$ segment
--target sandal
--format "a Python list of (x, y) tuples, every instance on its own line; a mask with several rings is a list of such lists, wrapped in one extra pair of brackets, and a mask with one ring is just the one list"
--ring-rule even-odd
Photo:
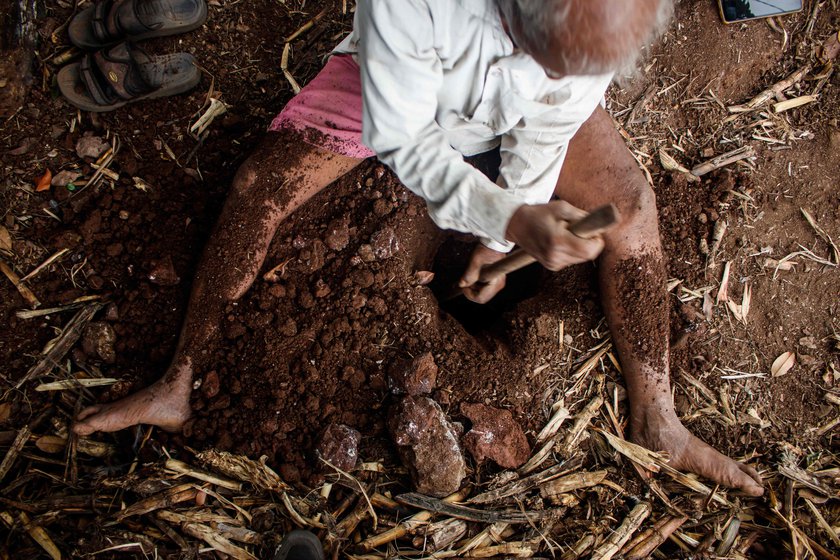
[(202, 25), (207, 17), (207, 7), (204, 0), (101, 0), (74, 16), (68, 27), (68, 34), (72, 43), (80, 48), (88, 50), (97, 50), (124, 40), (136, 41), (188, 32)]
[(201, 74), (192, 55), (186, 53), (152, 56), (140, 49), (127, 43), (122, 43), (110, 49), (84, 55), (80, 63), (68, 64), (59, 71), (57, 78), (61, 93), (73, 105), (84, 110), (94, 112), (106, 112), (135, 101), (171, 96), (188, 91), (199, 83)]

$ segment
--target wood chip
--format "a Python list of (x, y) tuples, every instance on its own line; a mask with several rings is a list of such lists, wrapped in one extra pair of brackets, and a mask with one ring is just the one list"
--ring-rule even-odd
[(692, 175), (699, 177), (736, 162), (744, 159), (753, 157), (756, 155), (753, 147), (748, 145), (732, 150), (698, 165), (691, 170)]
[(13, 465), (20, 452), (29, 439), (31, 431), (28, 425), (19, 430), (11, 446), (4, 457), (3, 461), (0, 464), (0, 480), (1, 482)]
[(776, 114), (811, 103), (819, 99), (814, 95), (805, 95), (779, 102), (773, 105), (773, 110)]
[(0, 258), (0, 270), (16, 288), (21, 296), (32, 309), (39, 307), (41, 303), (32, 291), (20, 281), (19, 277), (9, 265)]

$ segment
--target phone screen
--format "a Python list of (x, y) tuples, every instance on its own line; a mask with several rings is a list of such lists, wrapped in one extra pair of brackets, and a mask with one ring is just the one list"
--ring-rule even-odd
[(728, 23), (751, 19), (767, 17), (791, 13), (798, 11), (802, 9), (802, 0), (719, 0), (719, 3), (723, 20)]

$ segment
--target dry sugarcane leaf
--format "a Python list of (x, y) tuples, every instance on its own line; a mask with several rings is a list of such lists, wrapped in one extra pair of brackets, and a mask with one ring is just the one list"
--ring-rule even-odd
[(62, 556), (61, 552), (47, 533), (41, 526), (32, 523), (25, 512), (19, 512), (18, 517), (28, 534), (42, 547), (53, 560), (61, 560)]
[(529, 476), (519, 479), (514, 480), (509, 483), (478, 495), (468, 500), (468, 503), (475, 504), (485, 504), (500, 500), (526, 492), (532, 488), (539, 485), (575, 470), (581, 466), (582, 458), (576, 457)]
[(45, 351), (38, 363), (31, 367), (23, 377), (17, 381), (15, 388), (19, 388), (30, 379), (38, 378), (52, 370), (57, 363), (61, 361), (66, 354), (79, 339), (85, 326), (104, 304), (100, 303), (92, 303), (77, 312), (71, 320), (66, 324), (61, 333), (57, 338), (54, 344)]
[(537, 540), (509, 543), (474, 549), (465, 556), (467, 558), (488, 558), (500, 556), (508, 557), (527, 558), (532, 557), (537, 551), (541, 541)]
[(596, 536), (590, 533), (581, 537), (567, 552), (562, 555), (560, 560), (577, 560), (583, 556), (589, 549), (593, 547), (596, 541)]
[(421, 549), (428, 553), (446, 549), (460, 539), (466, 534), (468, 528), (467, 523), (461, 520), (449, 518), (429, 524), (413, 538), (413, 544), (417, 549)]
[(503, 511), (487, 510), (481, 510), (451, 503), (416, 493), (407, 493), (396, 496), (396, 501), (406, 505), (464, 520), (486, 523), (505, 522), (513, 524), (518, 523), (527, 523), (537, 521), (543, 516), (542, 512)]
[(789, 351), (782, 354), (776, 358), (771, 366), (771, 377), (779, 377), (788, 373), (795, 364), (795, 354)]
[(0, 481), (2, 481), (5, 476), (13, 466), (20, 452), (29, 440), (31, 433), (31, 431), (28, 424), (19, 430), (11, 446), (6, 453), (0, 465)]
[(266, 457), (261, 458), (259, 463), (246, 457), (234, 455), (230, 453), (217, 451), (211, 449), (200, 453), (196, 456), (200, 462), (231, 478), (250, 483), (263, 490), (279, 492), (284, 492), (291, 489), (280, 477), (277, 473), (265, 464)]
[(195, 499), (198, 491), (192, 484), (184, 484), (172, 487), (164, 491), (135, 503), (120, 511), (113, 515), (118, 522), (128, 517), (145, 514), (160, 509), (169, 507), (175, 504)]
[(194, 468), (184, 462), (169, 458), (165, 464), (165, 468), (190, 477), (219, 486), (239, 492), (242, 488), (242, 484), (234, 481), (216, 476), (203, 470)]
[(592, 560), (609, 560), (618, 553), (621, 548), (632, 536), (650, 514), (652, 510), (651, 504), (647, 502), (639, 502), (630, 512), (619, 527), (611, 534), (609, 538), (594, 551), (592, 556)]
[(600, 470), (598, 471), (573, 473), (546, 483), (540, 487), (540, 495), (552, 502), (556, 501), (563, 495), (581, 489), (599, 485), (603, 482), (607, 475), (607, 470)]
[(495, 523), (487, 527), (474, 537), (470, 539), (456, 551), (456, 556), (461, 556), (474, 549), (488, 546), (492, 543), (504, 542), (509, 537), (513, 535), (516, 531), (508, 523)]
[(218, 534), (217, 530), (211, 527), (197, 523), (185, 523), (182, 527), (183, 531), (190, 535), (203, 541), (215, 550), (223, 553), (237, 560), (257, 560), (256, 557), (247, 551), (233, 544), (226, 538)]
[[(434, 514), (430, 511), (421, 511), (390, 529), (380, 533), (372, 535), (357, 545), (360, 550), (367, 552), (405, 536), (411, 528), (415, 527), (428, 521)], [(441, 501), (449, 503), (461, 501), (467, 497), (469, 489), (463, 489), (446, 497)]]
[(12, 249), (12, 241), (11, 236), (6, 227), (0, 225), (0, 250), (11, 251)]

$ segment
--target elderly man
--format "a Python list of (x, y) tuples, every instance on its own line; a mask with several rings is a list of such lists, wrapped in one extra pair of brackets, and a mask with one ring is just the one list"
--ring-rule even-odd
[[(405, 186), (426, 200), (430, 216), (440, 227), (472, 233), (480, 239), (460, 284), (470, 298), (483, 304), (505, 284), (476, 285), (480, 268), (499, 259), (516, 243), (552, 271), (598, 257), (602, 296), (614, 343), (619, 351), (631, 407), (630, 437), (648, 448), (670, 452), (672, 465), (756, 496), (763, 493), (760, 476), (752, 468), (731, 460), (691, 435), (675, 414), (669, 382), (667, 277), (659, 239), (654, 195), (600, 103), (615, 71), (632, 63), (640, 49), (670, 12), (670, 0), (358, 0), (353, 32), (337, 49), (320, 74), (276, 117), (263, 144), (241, 167), (196, 277), (177, 354), (163, 379), (122, 401), (85, 409), (74, 427), (79, 434), (116, 430), (144, 422), (177, 431), (188, 418), (193, 371), (209, 341), (217, 334), (225, 305), (244, 295), (256, 277), (278, 224), (309, 198), (358, 165), (364, 158), (375, 156), (393, 169)], [(570, 234), (565, 225), (589, 210), (613, 202), (623, 215), (622, 222), (599, 238), (585, 240)], [(498, 149), (502, 159), (495, 184), (463, 160), (469, 156)]]

